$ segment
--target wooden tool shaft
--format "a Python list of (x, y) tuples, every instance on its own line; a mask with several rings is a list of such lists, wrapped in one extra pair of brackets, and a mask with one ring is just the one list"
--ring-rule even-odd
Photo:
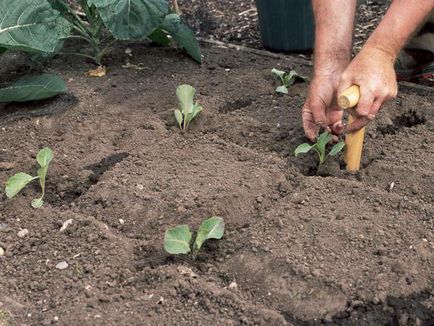
[[(348, 171), (358, 171), (360, 168), (360, 163), (362, 154), (365, 131), (365, 127), (355, 132), (347, 134), (345, 139), (346, 147), (345, 145), (344, 160)], [(360, 89), (358, 85), (353, 85), (341, 93), (338, 98), (338, 105), (343, 109), (347, 109), (352, 108), (356, 106), (360, 98)], [(348, 122), (350, 124), (356, 119), (350, 114)]]
[(359, 86), (355, 85), (352, 86), (346, 89), (339, 95), (338, 99), (338, 103), (339, 107), (343, 109), (347, 109), (352, 108), (356, 106), (360, 98), (360, 90)]

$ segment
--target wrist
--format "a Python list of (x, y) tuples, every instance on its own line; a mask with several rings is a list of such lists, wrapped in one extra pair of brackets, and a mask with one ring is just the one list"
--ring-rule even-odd
[(340, 75), (346, 68), (349, 64), (351, 60), (351, 50), (346, 51), (335, 51), (331, 53), (320, 53), (316, 52), (314, 59), (314, 76), (333, 76)]
[(374, 57), (380, 56), (382, 57), (391, 64), (393, 65), (397, 58), (399, 52), (400, 51), (393, 48), (372, 42), (366, 42), (365, 46), (362, 48), (361, 52), (369, 53)]

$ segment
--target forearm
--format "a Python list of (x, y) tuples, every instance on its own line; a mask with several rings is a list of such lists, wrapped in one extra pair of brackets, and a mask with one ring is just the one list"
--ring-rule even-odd
[(390, 60), (395, 61), (400, 51), (418, 27), (424, 21), (427, 16), (434, 8), (434, 0), (394, 0), (382, 21), (365, 44), (365, 47), (378, 49), (385, 52), (390, 58)]
[(315, 39), (314, 60), (315, 74), (330, 74), (337, 73), (347, 65), (351, 61), (352, 42), (356, 4), (356, 0), (312, 0), (313, 10), (314, 10), (316, 34)]

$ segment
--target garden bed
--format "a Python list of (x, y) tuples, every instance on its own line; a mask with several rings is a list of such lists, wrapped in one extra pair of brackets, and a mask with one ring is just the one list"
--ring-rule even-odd
[[(108, 76), (91, 79), (82, 74), (88, 67), (78, 60), (59, 58), (52, 60), (46, 70), (60, 75), (69, 82), (69, 94), (41, 103), (2, 106), (0, 110), (0, 180), (3, 185), (9, 176), (18, 171), (34, 171), (34, 156), (41, 147), (50, 146), (55, 156), (49, 171), (45, 207), (35, 210), (29, 204), (39, 191), (35, 184), (13, 200), (0, 199), (0, 246), (6, 250), (0, 260), (0, 324), (123, 325), (316, 325), (326, 321), (336, 325), (429, 324), (433, 322), (434, 310), (433, 268), (434, 160), (432, 145), (434, 141), (434, 95), (403, 88), (397, 99), (388, 105), (368, 128), (362, 169), (356, 176), (339, 169), (338, 161), (331, 161), (328, 177), (314, 176), (314, 156), (297, 159), (292, 154), (296, 146), (305, 140), (300, 121), (300, 108), (305, 98), (306, 84), (295, 84), (286, 97), (275, 94), (270, 68), (291, 68), (308, 75), (311, 69), (288, 59), (277, 59), (229, 49), (203, 48), (204, 64), (199, 66), (174, 50), (133, 45), (132, 64), (143, 64), (141, 70), (122, 68), (128, 57), (122, 48), (110, 56)], [(165, 229), (184, 223), (197, 227), (203, 219), (213, 215), (224, 217), (227, 229), (223, 240), (208, 242), (197, 259), (173, 257), (163, 251), (163, 238)], [(181, 134), (172, 115), (177, 104), (175, 90), (180, 83), (193, 84), (204, 111), (185, 134)], [(59, 228), (70, 218), (73, 222), (62, 233)], [(68, 268), (59, 271), (55, 266), (65, 260)], [(16, 234), (23, 228), (30, 232), (22, 238)]]

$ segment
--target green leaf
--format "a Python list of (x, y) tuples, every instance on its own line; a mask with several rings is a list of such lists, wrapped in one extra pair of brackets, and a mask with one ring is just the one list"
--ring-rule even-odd
[(15, 83), (7, 87), (0, 89), (0, 102), (23, 102), (35, 100), (40, 100), (49, 98), (65, 92), (67, 90), (65, 82), (58, 76), (50, 74), (44, 74), (39, 76), (25, 77), (19, 80)]
[[(39, 176), (39, 180), (43, 195), (45, 194), (45, 186), (46, 176), (48, 169), (49, 164), (52, 160), (53, 159), (53, 155), (51, 149), (47, 148), (43, 148), (45, 149), (40, 150), (38, 154), (37, 155), (37, 161), (40, 166), (40, 167), (37, 172), (38, 176)], [(41, 199), (42, 201), (42, 196)]]
[(149, 35), (162, 24), (166, 15), (169, 11), (168, 0), (86, 0), (89, 6), (93, 5), (97, 8), (104, 25), (108, 28), (115, 38), (122, 40), (140, 39)]
[(39, 198), (37, 198), (32, 200), (31, 205), (34, 208), (38, 208), (42, 207), (44, 202), (43, 200), (43, 196)]
[(334, 156), (341, 152), (344, 147), (345, 147), (345, 142), (343, 141), (341, 141), (339, 142), (333, 146), (328, 155), (333, 156)]
[(164, 247), (166, 251), (171, 254), (185, 254), (190, 252), (190, 244), (192, 236), (188, 225), (181, 225), (174, 228), (169, 229), (165, 232)]
[(327, 132), (323, 132), (317, 139), (317, 143), (315, 145), (321, 156), (322, 157), (324, 158), (325, 150), (326, 145), (332, 140), (332, 135)]
[(275, 90), (275, 92), (284, 94), (288, 94), (288, 89), (287, 87), (282, 85), (282, 86), (277, 87)]
[(300, 144), (295, 150), (295, 156), (298, 156), (300, 154), (304, 154), (310, 151), (313, 147), (313, 146), (307, 143), (302, 143), (304, 144)]
[(199, 113), (203, 111), (203, 107), (196, 103), (195, 105), (194, 103), (192, 114), (192, 119), (194, 119)]
[(195, 90), (191, 85), (184, 84), (177, 87), (176, 93), (180, 104), (180, 109), (184, 116), (186, 116), (193, 111), (193, 107), (194, 103), (193, 104), (194, 96), (196, 91)]
[(153, 42), (163, 46), (167, 46), (170, 45), (171, 40), (166, 32), (161, 29), (162, 28), (158, 28), (147, 37)]
[(201, 63), (202, 60), (200, 47), (192, 30), (186, 25), (182, 21), (180, 17), (176, 14), (170, 14), (165, 17), (162, 28), (170, 34), (177, 44), (186, 50), (186, 51), (196, 62)]
[(285, 71), (280, 70), (273, 68), (271, 72), (274, 77), (279, 81), (280, 81), (283, 86), (284, 84), (284, 79)]
[(295, 82), (300, 81), (305, 81), (308, 79), (305, 77), (300, 75), (294, 70), (292, 70), (288, 73), (284, 71), (273, 68), (271, 72), (272, 72), (272, 74), (282, 85), (276, 88), (276, 92), (281, 93), (287, 94), (288, 92), (288, 87), (294, 84)]
[(180, 110), (182, 113), (184, 121), (183, 122), (183, 129), (187, 129), (188, 125), (195, 116), (204, 109), (198, 104), (194, 104), (194, 96), (196, 91), (192, 86), (185, 84), (178, 86), (176, 93), (180, 104)]
[(53, 154), (51, 149), (47, 147), (39, 151), (36, 158), (38, 163), (41, 167), (45, 167), (46, 166), (51, 162), (53, 158)]
[(5, 191), (8, 198), (12, 198), (17, 194), (30, 182), (35, 179), (33, 176), (21, 172), (14, 175), (7, 180), (6, 185)]
[(291, 70), (289, 73), (285, 74), (284, 79), (284, 85), (288, 87), (294, 84), (298, 81), (302, 81), (303, 82), (307, 80), (307, 78), (298, 74), (295, 70)]
[(183, 117), (183, 116), (180, 110), (176, 109), (174, 112), (175, 117), (178, 124), (181, 129), (182, 129)]
[(225, 224), (222, 218), (214, 216), (204, 221), (199, 228), (196, 239), (194, 244), (194, 248), (195, 252), (199, 251), (203, 244), (207, 239), (221, 239), (224, 233), (225, 228)]
[(53, 52), (61, 38), (70, 31), (71, 26), (65, 19), (61, 17), (59, 12), (53, 9), (48, 0), (0, 0), (0, 47), (31, 52)]

